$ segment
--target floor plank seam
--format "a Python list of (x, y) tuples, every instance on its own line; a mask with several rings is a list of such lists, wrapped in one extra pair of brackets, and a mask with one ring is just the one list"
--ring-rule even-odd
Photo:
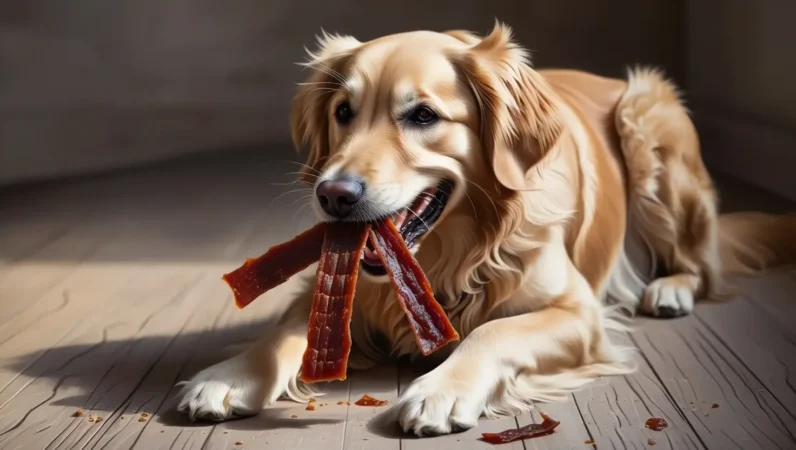
[[(574, 394), (570, 394), (571, 397), (581, 418), (581, 420), (588, 435), (589, 439), (593, 442), (595, 442), (595, 437), (592, 433), (591, 429), (587, 425), (580, 406), (575, 395)], [(592, 447), (596, 448), (596, 444), (592, 444)]]
[[(767, 392), (773, 397), (782, 409), (785, 410), (792, 419), (796, 420), (796, 415), (781, 400), (767, 385), (724, 340), (706, 321), (701, 318), (699, 314), (695, 314), (697, 319), (724, 347), (751, 375), (762, 387)], [(776, 416), (776, 418), (790, 437), (796, 444), (796, 436), (790, 428), (785, 425), (780, 417)], [(759, 397), (755, 394), (755, 399), (759, 404), (760, 400)], [(757, 391), (747, 385), (747, 388), (753, 392)], [(745, 384), (747, 382), (739, 375)], [(767, 410), (760, 405), (762, 410), (765, 411)], [(702, 333), (698, 328), (697, 333)]]
[(739, 299), (744, 299), (753, 309), (757, 310), (770, 319), (785, 336), (787, 336), (789, 342), (796, 346), (796, 332), (793, 330), (786, 327), (778, 320), (776, 311), (772, 311), (764, 306), (760, 301), (755, 299), (755, 296), (745, 296), (747, 295), (739, 297)]
[[(631, 333), (627, 333), (629, 338), (633, 344), (638, 350), (647, 365), (655, 377), (660, 387), (665, 393), (667, 398), (674, 408), (689, 427), (701, 444), (702, 448), (707, 449), (709, 448), (697, 431), (696, 428), (680, 405), (679, 406), (658, 372), (650, 361), (645, 353), (640, 348), (635, 338)], [(675, 449), (667, 433), (666, 435), (670, 443), (670, 448)], [(658, 409), (662, 409), (659, 406)]]

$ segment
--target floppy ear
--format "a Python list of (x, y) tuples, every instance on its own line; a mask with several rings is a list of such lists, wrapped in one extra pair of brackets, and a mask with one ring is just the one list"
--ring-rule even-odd
[(328, 131), (328, 102), (332, 95), (343, 84), (342, 68), (353, 52), (361, 43), (353, 37), (327, 34), (324, 30), (321, 36), (317, 37), (319, 49), (314, 53), (307, 50), (310, 59), (301, 65), (313, 71), (299, 87), (292, 101), (291, 120), (291, 133), (293, 144), (298, 152), (305, 145), (309, 147), (309, 154), (305, 166), (301, 170), (301, 180), (309, 184), (313, 183), (329, 154)]
[(555, 97), (551, 89), (542, 77), (530, 67), (527, 51), (513, 41), (511, 29), (498, 22), (492, 32), (475, 45), (451, 58), (471, 87), (479, 104), (481, 119), (481, 139), (497, 179), (505, 187), (514, 190), (526, 190), (530, 188), (528, 173), (556, 143), (562, 132), (563, 126), (557, 110)]

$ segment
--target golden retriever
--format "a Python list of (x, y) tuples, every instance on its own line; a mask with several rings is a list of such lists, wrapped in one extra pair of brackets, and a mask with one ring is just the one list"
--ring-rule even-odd
[[(599, 377), (634, 371), (628, 352), (609, 338), (608, 330), (621, 328), (620, 309), (669, 318), (691, 313), (696, 299), (719, 298), (728, 291), (723, 276), (796, 261), (796, 217), (755, 214), (718, 215), (716, 190), (701, 159), (698, 137), (676, 87), (656, 70), (634, 68), (625, 79), (612, 79), (574, 70), (534, 70), (525, 50), (512, 39), (510, 28), (500, 23), (484, 38), (465, 31), (398, 33), (363, 43), (352, 37), (324, 34), (306, 66), (313, 71), (300, 87), (293, 104), (292, 127), (296, 147), (309, 146), (309, 156), (301, 179), (316, 191), (313, 203), (320, 220), (369, 220), (390, 215), (400, 228), (463, 340), (431, 356), (440, 363), (405, 390), (397, 403), (397, 420), (404, 430), (419, 435), (445, 434), (474, 427), (480, 417), (522, 413), (536, 401), (555, 400)], [(296, 380), (306, 343), (308, 312), (312, 296), (309, 290), (288, 308), (276, 326), (242, 354), (206, 369), (182, 385), (179, 408), (193, 418), (221, 420), (255, 414), (282, 395), (305, 402), (310, 391)], [(420, 357), (412, 332), (372, 249), (363, 254), (352, 323), (352, 367), (365, 367), (399, 356)]]

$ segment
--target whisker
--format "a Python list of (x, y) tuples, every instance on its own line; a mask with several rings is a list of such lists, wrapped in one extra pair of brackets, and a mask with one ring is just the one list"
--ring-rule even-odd
[(317, 62), (319, 63), (309, 66), (312, 68), (326, 74), (330, 76), (339, 82), (343, 87), (347, 80), (337, 71), (328, 66), (321, 62)]
[(340, 72), (322, 62), (319, 63), (321, 67), (325, 67), (331, 73), (336, 75), (335, 79), (339, 80), (342, 84), (345, 84), (347, 80), (346, 79)]
[(314, 172), (318, 175), (322, 175), (320, 171), (304, 163), (296, 161), (283, 161), (289, 163), (296, 164), (298, 165)]
[(293, 186), (301, 184), (301, 180), (293, 180), (295, 181), (285, 182), (274, 182), (268, 183), (272, 186)]
[(471, 197), (467, 192), (465, 188), (465, 192), (464, 193), (465, 195), (468, 199), (471, 204), (472, 207), (475, 215), (476, 222), (478, 222), (478, 217), (477, 210)]
[(328, 84), (336, 86), (341, 86), (341, 84), (337, 81), (317, 81), (313, 82), (301, 82), (297, 83), (297, 85), (302, 86), (308, 86), (317, 85)]
[(414, 211), (411, 208), (407, 207), (406, 210), (413, 214), (415, 217), (423, 223), (427, 230), (431, 230), (431, 227)]
[[(292, 176), (300, 176), (313, 177), (315, 180), (321, 176), (316, 174), (311, 173), (293, 172), (288, 172), (283, 175)], [(291, 182), (296, 183), (300, 183), (303, 181), (299, 179), (297, 179)]]
[(288, 191), (281, 194), (276, 197), (269, 203), (269, 207), (272, 207), (275, 202), (285, 196), (288, 195), (301, 192), (307, 190), (305, 189), (294, 189), (289, 191)]
[(306, 215), (302, 218), (298, 218), (299, 223), (300, 222), (304, 219), (308, 217), (312, 212), (312, 208), (311, 207), (305, 211), (305, 209), (311, 204), (308, 202), (299, 207), (293, 214), (292, 220), (297, 220), (297, 216), (304, 210)]
[(302, 197), (300, 197), (292, 202), (291, 201), (291, 206), (295, 205), (297, 202), (302, 201), (306, 201), (307, 203), (305, 205), (310, 203), (311, 199), (315, 198), (314, 197), (314, 195), (310, 193)]
[(466, 178), (464, 178), (467, 182), (472, 184), (481, 190), (490, 202), (492, 205), (495, 211), (496, 215), (496, 217), (500, 217), (497, 207), (495, 203), (492, 199), (488, 192), (482, 187), (478, 184)]

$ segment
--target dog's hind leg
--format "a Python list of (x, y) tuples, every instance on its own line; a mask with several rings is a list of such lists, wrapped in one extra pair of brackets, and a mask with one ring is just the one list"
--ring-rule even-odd
[(630, 72), (627, 90), (617, 106), (615, 121), (621, 140), (631, 194), (629, 211), (631, 219), (631, 225), (648, 244), (659, 268), (657, 278), (648, 285), (641, 300), (641, 312), (654, 316), (673, 317), (691, 313), (696, 298), (717, 296), (723, 290), (718, 245), (718, 220), (716, 195), (712, 182), (701, 158), (698, 136), (686, 109), (682, 104), (676, 87), (655, 70), (638, 69)]

